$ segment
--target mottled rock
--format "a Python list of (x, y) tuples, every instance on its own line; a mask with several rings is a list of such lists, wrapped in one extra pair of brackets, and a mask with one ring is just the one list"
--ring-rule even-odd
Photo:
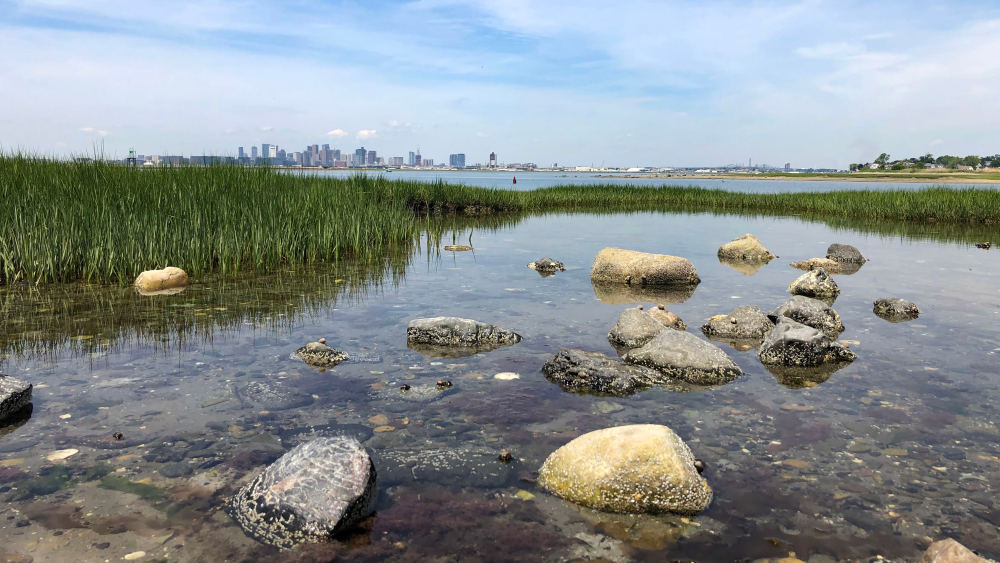
[(864, 264), (867, 260), (855, 246), (833, 243), (828, 248), (826, 258), (841, 263), (853, 263)]
[(20, 412), (28, 404), (31, 399), (33, 386), (31, 384), (7, 375), (0, 374), (0, 422)]
[(647, 314), (651, 317), (669, 328), (672, 328), (683, 331), (687, 329), (687, 326), (680, 317), (668, 310), (666, 310), (662, 304), (661, 304), (656, 307), (648, 310)]
[(776, 257), (765, 248), (757, 237), (751, 234), (745, 234), (721, 246), (718, 251), (718, 257), (720, 261), (724, 259), (747, 261), (760, 261), (767, 262)]
[(660, 379), (659, 373), (654, 370), (639, 366), (630, 366), (600, 353), (563, 348), (543, 365), (542, 371), (547, 380), (557, 384), (564, 390), (580, 393), (615, 396), (628, 396), (650, 385), (655, 380)]
[(363, 520), (373, 511), (377, 493), (376, 468), (364, 448), (353, 438), (339, 436), (331, 438), (321, 438), (297, 447), (283, 456), (237, 493), (227, 505), (227, 510), (249, 536), (264, 543), (286, 549), (303, 542), (315, 542), (330, 538)]
[(698, 514), (710, 504), (712, 497), (711, 488), (695, 468), (695, 459), (687, 445), (668, 427), (657, 425), (632, 425), (593, 431), (577, 438), (552, 453), (540, 468), (538, 483), (554, 495), (587, 507), (609, 512), (626, 513), (659, 513)]
[(759, 306), (739, 306), (729, 315), (717, 315), (710, 318), (701, 328), (702, 332), (709, 338), (745, 340), (763, 339), (768, 332), (774, 328), (774, 324)]
[(160, 270), (150, 270), (142, 272), (136, 279), (134, 283), (135, 287), (144, 292), (153, 292), (177, 288), (181, 288), (187, 285), (188, 281), (188, 276), (184, 270), (174, 267), (168, 267)]
[(845, 362), (852, 362), (857, 358), (856, 354), (817, 329), (797, 322), (786, 317), (779, 317), (775, 328), (767, 335), (759, 353), (760, 361), (766, 365), (806, 367)]
[(545, 256), (544, 258), (528, 264), (527, 267), (536, 271), (543, 277), (547, 277), (559, 271), (565, 271), (564, 263), (557, 261)]
[(794, 262), (790, 264), (793, 267), (802, 270), (810, 271), (819, 268), (823, 268), (831, 275), (848, 275), (856, 273), (861, 267), (862, 263), (838, 262), (825, 258), (812, 258), (807, 260)]
[(624, 305), (636, 303), (645, 303), (652, 302), (670, 305), (687, 301), (693, 294), (698, 285), (660, 286), (629, 285), (620, 283), (602, 282), (592, 280), (592, 286), (596, 297), (603, 303), (611, 305)]
[(937, 541), (931, 544), (921, 559), (919, 563), (989, 563), (986, 559), (980, 557), (954, 539), (949, 538)]
[(459, 252), (472, 251), (473, 247), (466, 245), (455, 244), (453, 245), (447, 245), (442, 248), (446, 251)]
[(661, 331), (666, 329), (665, 325), (655, 319), (638, 308), (630, 308), (621, 313), (615, 326), (609, 331), (608, 336), (609, 341), (615, 348), (627, 350), (640, 347), (650, 341)]
[(804, 274), (798, 278), (789, 285), (788, 291), (794, 295), (802, 295), (808, 297), (816, 298), (832, 304), (841, 291), (836, 283), (823, 268), (818, 268)]
[(698, 285), (700, 279), (695, 268), (691, 262), (684, 258), (666, 255), (646, 253), (622, 249), (606, 248), (599, 252), (592, 266), (591, 281), (619, 283), (640, 286), (685, 285)]
[(301, 392), (279, 382), (261, 381), (252, 381), (243, 386), (236, 389), (237, 396), (245, 406), (271, 411), (302, 407), (313, 403), (314, 399), (311, 395)]
[(920, 311), (912, 302), (899, 298), (880, 298), (874, 302), (873, 309), (874, 314), (880, 318), (894, 323), (910, 321), (919, 317)]
[(333, 367), (349, 359), (348, 354), (339, 350), (333, 348), (321, 342), (312, 342), (296, 350), (295, 355), (307, 364), (319, 367)]
[(170, 462), (172, 463), (167, 463), (162, 466), (159, 471), (162, 476), (169, 478), (179, 478), (191, 474), (193, 471), (189, 464), (177, 462)]
[(277, 433), (283, 448), (290, 449), (318, 438), (326, 438), (340, 436), (345, 436), (357, 439), (360, 443), (364, 443), (373, 436), (372, 428), (362, 424), (327, 424), (323, 425), (305, 425), (281, 430)]
[(772, 322), (776, 323), (780, 317), (785, 317), (805, 325), (818, 329), (831, 338), (837, 338), (845, 329), (841, 319), (834, 309), (822, 301), (808, 297), (796, 295), (779, 307), (771, 311), (768, 316)]
[(427, 355), (443, 357), (462, 357), (488, 351), (520, 342), (521, 336), (509, 330), (470, 319), (451, 317), (436, 317), (411, 320), (407, 326), (407, 344), (409, 348)]
[(512, 466), (501, 462), (499, 458), (500, 450), (480, 446), (462, 445), (455, 447), (420, 449), (386, 449), (375, 454), (380, 470), (380, 479), (386, 486), (411, 485), (417, 482), (431, 482), (453, 487), (501, 488), (510, 480)]
[(726, 383), (743, 374), (741, 370), (720, 348), (689, 333), (675, 330), (663, 330), (644, 346), (630, 351), (623, 356), (625, 363), (657, 369), (671, 378), (697, 385), (716, 385)]

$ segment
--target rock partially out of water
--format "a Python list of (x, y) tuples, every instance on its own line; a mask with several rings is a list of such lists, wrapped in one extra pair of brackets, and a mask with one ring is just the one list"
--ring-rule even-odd
[(608, 333), (609, 342), (618, 349), (630, 350), (644, 345), (651, 340), (661, 331), (666, 329), (665, 325), (648, 314), (637, 308), (630, 308), (621, 313), (616, 324)]
[(920, 563), (989, 563), (986, 559), (980, 557), (954, 539), (950, 538), (933, 542), (922, 556)]
[(779, 317), (777, 325), (767, 336), (759, 354), (762, 364), (792, 367), (807, 367), (846, 362), (852, 362), (857, 358), (856, 354), (817, 329), (797, 322), (786, 317)]
[(160, 270), (150, 270), (142, 272), (136, 279), (134, 283), (135, 287), (141, 291), (146, 292), (153, 292), (183, 287), (187, 285), (188, 281), (188, 274), (183, 270), (176, 267), (168, 267)]
[(687, 445), (668, 427), (657, 425), (632, 425), (594, 431), (577, 438), (555, 451), (547, 458), (539, 471), (539, 484), (554, 495), (587, 507), (608, 512), (625, 513), (659, 513), (698, 514), (711, 503), (712, 491), (695, 467), (695, 459)]
[(905, 322), (919, 318), (920, 310), (912, 302), (899, 298), (880, 298), (874, 302), (873, 309), (874, 314), (878, 317), (893, 323)]
[(710, 318), (701, 328), (702, 332), (709, 338), (718, 339), (753, 340), (762, 339), (775, 325), (759, 306), (739, 306), (729, 315), (717, 315)]
[(346, 353), (331, 347), (322, 342), (312, 342), (296, 350), (294, 354), (307, 364), (318, 367), (333, 367), (349, 359)]
[[(30, 419), (33, 412), (33, 403), (29, 403), (20, 409), (10, 414), (4, 419), (0, 420), (0, 439), (12, 433), (27, 423)], [(37, 443), (38, 438), (14, 442), (8, 441), (0, 442), (0, 453), (11, 453), (21, 451), (30, 447)]]
[(806, 273), (798, 278), (789, 285), (788, 291), (794, 295), (800, 295), (820, 299), (830, 304), (840, 295), (840, 289), (833, 279), (822, 267)]
[(307, 406), (314, 402), (313, 396), (299, 391), (279, 382), (263, 381), (252, 381), (243, 386), (236, 389), (237, 396), (244, 405), (266, 411), (283, 410)]
[(742, 375), (742, 371), (720, 348), (689, 333), (675, 330), (664, 330), (642, 347), (630, 351), (622, 357), (626, 363), (657, 369), (671, 378), (696, 385), (717, 385), (727, 383)]
[(819, 268), (823, 268), (831, 275), (848, 275), (856, 273), (861, 267), (863, 263), (849, 262), (839, 262), (826, 258), (811, 258), (811, 259), (790, 263), (792, 267), (802, 270), (810, 271)]
[(565, 271), (564, 263), (545, 257), (529, 264), (527, 264), (527, 267), (536, 271), (543, 277), (547, 277), (554, 274), (559, 271)]
[(31, 401), (33, 386), (29, 383), (7, 375), (0, 374), (0, 423), (20, 412)]
[(592, 266), (591, 275), (592, 281), (608, 283), (618, 283), (636, 286), (696, 285), (701, 282), (696, 270), (692, 263), (686, 259), (680, 257), (612, 248), (606, 248), (599, 252)]
[(377, 493), (376, 471), (374, 463), (361, 445), (353, 438), (340, 436), (331, 438), (320, 438), (297, 447), (283, 456), (235, 495), (227, 506), (227, 510), (248, 535), (264, 543), (286, 549), (303, 542), (314, 542), (328, 539), (360, 522), (373, 511)]
[(498, 488), (504, 486), (510, 478), (512, 465), (503, 463), (499, 459), (500, 450), (481, 446), (462, 445), (457, 447), (420, 449), (389, 449), (378, 452), (375, 455), (380, 471), (380, 479), (384, 485), (389, 486), (412, 484), (416, 482), (431, 482), (453, 487), (469, 487)]
[(776, 323), (780, 317), (785, 317), (805, 325), (818, 329), (831, 338), (837, 338), (845, 329), (841, 319), (834, 309), (821, 300), (803, 296), (796, 295), (779, 307), (771, 311), (768, 315), (771, 321)]
[(585, 352), (581, 350), (563, 348), (543, 365), (542, 370), (545, 377), (565, 390), (578, 393), (613, 396), (627, 396), (647, 387), (654, 381), (661, 378), (659, 373), (649, 368), (628, 365), (597, 352)]
[(746, 261), (761, 261), (765, 263), (776, 257), (765, 248), (757, 237), (751, 234), (745, 234), (721, 246), (718, 251), (718, 257), (721, 261), (724, 259)]
[(826, 258), (841, 263), (851, 263), (864, 264), (867, 260), (855, 246), (833, 243), (828, 248)]
[(432, 318), (415, 319), (409, 322), (407, 328), (407, 344), (409, 348), (424, 354), (439, 357), (463, 357), (517, 343), (521, 341), (521, 336), (509, 330), (473, 320), (454, 317), (436, 317)]

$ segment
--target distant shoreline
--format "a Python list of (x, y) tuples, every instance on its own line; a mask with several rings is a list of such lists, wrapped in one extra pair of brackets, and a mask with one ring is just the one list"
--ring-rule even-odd
[(1000, 178), (954, 177), (943, 176), (921, 177), (903, 176), (899, 177), (851, 175), (799, 175), (793, 174), (781, 175), (658, 175), (601, 175), (596, 177), (605, 178), (686, 179), (737, 180), (768, 180), (791, 181), (833, 181), (856, 182), (909, 183), (923, 183), (988, 184), (1000, 184)]

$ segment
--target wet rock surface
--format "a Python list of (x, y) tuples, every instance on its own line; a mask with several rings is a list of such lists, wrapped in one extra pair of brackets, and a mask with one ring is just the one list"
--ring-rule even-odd
[(867, 260), (856, 247), (849, 245), (834, 243), (828, 247), (826, 258), (839, 263), (847, 263), (864, 264)]
[(757, 237), (751, 234), (745, 234), (721, 246), (718, 251), (718, 258), (722, 261), (723, 259), (745, 261), (767, 262), (776, 257), (765, 248)]
[(543, 364), (542, 372), (549, 381), (557, 384), (565, 390), (580, 393), (614, 396), (629, 396), (662, 378), (659, 373), (649, 368), (628, 365), (600, 353), (564, 348)]
[(820, 299), (830, 304), (839, 296), (840, 290), (838, 286), (831, 276), (822, 268), (818, 268), (804, 274), (798, 278), (789, 285), (788, 291), (794, 295), (800, 295), (813, 298)]
[(528, 264), (527, 267), (538, 272), (543, 277), (547, 277), (561, 271), (565, 271), (565, 267), (563, 263), (552, 259), (548, 257), (545, 257)]
[(875, 315), (884, 320), (895, 323), (910, 321), (919, 317), (920, 311), (914, 303), (900, 298), (880, 298), (875, 301), (873, 305), (873, 311)]
[(623, 360), (629, 364), (643, 366), (658, 370), (670, 378), (696, 385), (717, 385), (727, 383), (742, 375), (742, 371), (720, 348), (689, 333), (675, 330), (664, 330), (642, 347), (632, 350), (623, 356)]
[(373, 432), (371, 427), (360, 424), (327, 424), (323, 425), (307, 425), (294, 428), (283, 429), (277, 434), (283, 448), (290, 449), (318, 438), (328, 438), (340, 436), (351, 437), (363, 443), (372, 437)]
[(429, 355), (443, 357), (463, 357), (514, 344), (521, 341), (521, 336), (512, 331), (478, 321), (453, 317), (435, 317), (411, 320), (407, 326), (407, 344), (410, 349)]
[(437, 483), (453, 487), (484, 487), (489, 488), (502, 487), (511, 477), (512, 465), (501, 462), (498, 458), (501, 450), (479, 446), (463, 445), (454, 448), (400, 449), (387, 449), (376, 452), (375, 458), (380, 471), (380, 481), (386, 486), (411, 484), (418, 481)]
[(980, 557), (954, 539), (949, 538), (944, 540), (936, 541), (929, 547), (920, 560), (920, 563), (988, 563), (986, 559)]
[(641, 286), (681, 285), (697, 285), (701, 281), (693, 264), (686, 259), (680, 257), (612, 248), (605, 248), (599, 252), (592, 266), (591, 279), (596, 282), (613, 283)]
[(695, 467), (695, 458), (686, 444), (667, 426), (642, 424), (597, 430), (580, 436), (549, 455), (539, 470), (539, 484), (554, 495), (589, 508), (616, 513), (663, 513), (696, 514), (708, 507), (712, 498), (711, 488)]
[(339, 350), (333, 348), (322, 342), (312, 342), (296, 350), (294, 354), (307, 364), (318, 367), (333, 367), (349, 359), (348, 354)]
[(330, 538), (358, 523), (373, 511), (377, 493), (376, 470), (371, 458), (356, 439), (341, 437), (321, 438), (302, 445), (287, 453), (234, 495), (226, 509), (247, 534), (261, 542), (283, 548), (290, 548), (302, 542), (314, 542)]
[(667, 329), (665, 325), (648, 314), (637, 308), (630, 308), (621, 313), (615, 326), (609, 332), (607, 337), (614, 348), (628, 350), (641, 347), (651, 340), (661, 331)]
[(237, 397), (245, 406), (266, 410), (284, 410), (306, 406), (313, 403), (314, 399), (311, 395), (304, 393), (277, 381), (253, 381), (235, 389)]
[(681, 318), (672, 312), (666, 309), (663, 304), (660, 304), (656, 307), (650, 308), (647, 313), (651, 317), (669, 328), (672, 328), (683, 331), (687, 329), (687, 326)]
[(817, 329), (797, 322), (786, 317), (779, 317), (778, 322), (773, 330), (767, 335), (759, 353), (760, 361), (766, 365), (805, 367), (851, 362), (858, 358), (856, 354)]
[(774, 324), (759, 306), (739, 306), (729, 315), (717, 315), (710, 318), (701, 328), (702, 332), (708, 337), (713, 339), (762, 340), (769, 331), (774, 328)]
[(0, 374), (0, 423), (2, 423), (24, 409), (31, 400), (33, 386), (29, 383), (7, 375)]
[(160, 270), (148, 270), (141, 273), (134, 281), (134, 286), (142, 292), (154, 292), (185, 287), (188, 282), (188, 276), (186, 272), (180, 268), (174, 267), (168, 267)]
[(796, 295), (782, 305), (768, 313), (769, 319), (775, 323), (783, 316), (799, 323), (818, 329), (831, 338), (836, 338), (846, 329), (838, 313), (823, 301), (805, 296)]
[(807, 260), (792, 262), (790, 265), (794, 268), (807, 271), (811, 271), (822, 267), (829, 275), (850, 275), (858, 272), (863, 264), (858, 262), (839, 262), (826, 258), (812, 258)]

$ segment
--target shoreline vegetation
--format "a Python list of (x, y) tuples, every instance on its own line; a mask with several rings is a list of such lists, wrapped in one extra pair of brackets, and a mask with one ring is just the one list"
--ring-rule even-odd
[(1000, 222), (1000, 190), (974, 188), (762, 194), (676, 186), (648, 187), (614, 185), (566, 186), (520, 191), (388, 179), (382, 176), (354, 176), (347, 178), (284, 174), (265, 167), (211, 166), (139, 169), (103, 162), (61, 162), (14, 155), (0, 158), (0, 285), (82, 281), (128, 284), (143, 270), (177, 265), (197, 277), (212, 272), (227, 276), (245, 271), (273, 271), (283, 265), (303, 265), (349, 258), (368, 263), (383, 263), (400, 248), (413, 248), (427, 234), (427, 244), (458, 228), (502, 228), (532, 215), (546, 213), (615, 213), (651, 211), (783, 216), (843, 225), (871, 222), (873, 232), (896, 234), (929, 225), (960, 240)]

